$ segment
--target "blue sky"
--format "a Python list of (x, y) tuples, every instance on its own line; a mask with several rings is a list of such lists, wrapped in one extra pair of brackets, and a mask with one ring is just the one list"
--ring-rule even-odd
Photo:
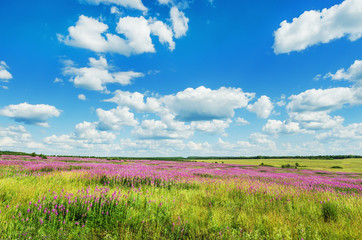
[(227, 155), (231, 156), (276, 155), (362, 154), (362, 0), (331, 1), (314, 0), (298, 1), (235, 1), (227, 4), (218, 0), (159, 0), (155, 1), (137, 0), (92, 0), (16, 1), (4, 0), (0, 4), (0, 149), (53, 154), (112, 156), (154, 156)]

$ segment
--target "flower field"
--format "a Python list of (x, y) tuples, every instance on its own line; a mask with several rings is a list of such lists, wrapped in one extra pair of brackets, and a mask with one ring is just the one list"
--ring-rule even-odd
[(362, 175), (358, 173), (350, 173), (274, 168), (276, 167), (194, 162), (142, 160), (111, 160), (91, 158), (51, 157), (44, 159), (39, 157), (4, 155), (0, 157), (0, 239), (361, 239), (362, 213)]

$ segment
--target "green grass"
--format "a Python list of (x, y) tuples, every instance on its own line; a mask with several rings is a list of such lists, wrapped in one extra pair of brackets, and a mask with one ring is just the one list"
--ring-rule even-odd
[[(279, 167), (279, 169), (282, 165), (289, 164), (295, 166), (295, 163), (299, 163), (300, 167), (298, 168), (300, 169), (321, 170), (326, 171), (339, 172), (343, 172), (362, 173), (362, 158), (351, 158), (347, 159), (328, 160), (308, 159), (228, 159), (222, 160), (224, 159), (218, 160), (213, 159), (207, 160), (196, 160), (199, 162), (209, 162), (216, 163), (214, 162), (228, 164), (251, 165), (260, 165), (262, 162), (266, 165), (271, 165), (275, 167)], [(339, 166), (343, 168), (331, 168), (336, 166)]]
[[(128, 207), (118, 208), (113, 218), (101, 217), (97, 216), (89, 218), (84, 229), (76, 225), (69, 218), (60, 232), (55, 222), (41, 225), (38, 219), (34, 219), (30, 227), (26, 227), (19, 219), (12, 224), (2, 228), (1, 233), (13, 239), (21, 238), (22, 233), (39, 237), (47, 236), (52, 239), (58, 236), (61, 231), (63, 238), (79, 239), (102, 238), (107, 236), (111, 239), (142, 239), (146, 238), (155, 239), (277, 239), (358, 239), (359, 235), (357, 231), (361, 223), (361, 209), (355, 208), (362, 205), (360, 196), (336, 196), (331, 193), (324, 194), (320, 193), (296, 192), (281, 186), (273, 186), (268, 195), (258, 188), (252, 193), (247, 190), (248, 184), (242, 184), (235, 182), (216, 181), (199, 185), (199, 189), (175, 189), (157, 188), (146, 186), (142, 187), (142, 196), (137, 190), (125, 187), (121, 188), (122, 193), (129, 195)], [(87, 185), (73, 173), (47, 175), (40, 178), (1, 179), (0, 183), (1, 201), (0, 208), (2, 212), (0, 223), (11, 220), (12, 215), (17, 216), (21, 210), (24, 217), (30, 201), (34, 202), (43, 196), (53, 196), (50, 192), (76, 192)], [(114, 187), (109, 189), (110, 193), (118, 189)], [(10, 210), (5, 208), (6, 204), (12, 206)], [(279, 194), (279, 190), (284, 190), (285, 194)], [(94, 188), (96, 184), (91, 184), (89, 188)], [(25, 206), (16, 209), (15, 205)], [(148, 200), (155, 201), (147, 205)], [(159, 207), (161, 201), (163, 206)]]
[[(152, 186), (148, 184), (134, 187), (118, 182), (108, 183), (108, 179), (98, 178), (87, 179), (87, 172), (73, 172), (65, 171), (52, 171), (40, 176), (5, 176), (0, 179), (0, 239), (199, 239), (333, 239), (361, 239), (360, 230), (362, 223), (362, 200), (361, 195), (353, 193), (340, 194), (339, 192), (327, 191), (302, 190), (283, 184), (265, 181), (261, 179), (215, 178), (207, 174), (200, 176), (201, 181), (188, 183)], [(108, 200), (114, 191), (118, 192), (120, 201), (112, 200), (103, 207), (93, 199), (94, 208), (85, 217), (87, 203), (83, 198), (79, 197), (77, 204), (71, 205), (61, 197), (54, 199), (55, 195), (73, 194), (72, 201), (75, 196), (84, 196), (83, 192), (88, 188), (91, 193), (102, 187), (105, 191), (104, 195)], [(68, 216), (54, 216), (48, 221), (41, 212), (29, 215), (28, 209), (36, 211), (34, 204), (45, 196), (46, 200), (42, 200), (43, 208), (51, 209), (62, 204), (70, 211)], [(11, 170), (16, 172), (16, 168), (2, 167), (2, 173)], [(266, 164), (277, 166), (273, 160), (261, 160)], [(346, 170), (341, 159), (339, 163), (333, 162), (331, 166), (341, 165), (345, 168), (336, 170)], [(308, 161), (320, 161), (316, 160), (298, 161), (299, 165), (308, 165)], [(279, 165), (289, 163), (294, 165), (293, 161), (278, 161)], [(253, 160), (256, 165), (261, 164), (260, 160)], [(321, 164), (327, 162), (335, 160), (323, 160)], [(223, 160), (230, 163), (234, 160)]]

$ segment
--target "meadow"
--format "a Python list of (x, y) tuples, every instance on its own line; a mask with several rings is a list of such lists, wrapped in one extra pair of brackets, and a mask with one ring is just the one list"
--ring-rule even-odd
[[(277, 167), (276, 160), (258, 160), (254, 163), (232, 162), (234, 160), (214, 160), (195, 162), (144, 160), (110, 160), (93, 158), (51, 157), (1, 155), (0, 160), (0, 239), (361, 239), (362, 213), (362, 175), (358, 167), (353, 167), (356, 171), (349, 171), (343, 161), (329, 165), (334, 160), (323, 160), (326, 171), (314, 165), (315, 170), (307, 169), (314, 167), (307, 161), (297, 160), (302, 167), (294, 168), (296, 161), (292, 160), (287, 168)], [(284, 161), (281, 165), (287, 165), (289, 160)], [(330, 168), (337, 165), (344, 168)], [(354, 162), (362, 161), (355, 158)]]
[(279, 159), (274, 159), (218, 159), (196, 160), (200, 162), (219, 163), (231, 164), (246, 165), (261, 165), (262, 163), (265, 165), (277, 167), (281, 167), (288, 164), (291, 166), (295, 166), (296, 162), (300, 166), (297, 168), (302, 169), (319, 170), (337, 172), (349, 172), (362, 173), (362, 158), (331, 159), (330, 160), (320, 159)]

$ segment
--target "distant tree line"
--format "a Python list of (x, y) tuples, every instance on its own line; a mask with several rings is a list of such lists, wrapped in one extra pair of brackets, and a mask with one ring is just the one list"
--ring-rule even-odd
[[(331, 160), (335, 159), (356, 158), (362, 158), (362, 155), (326, 155), (304, 156), (247, 156), (202, 156), (204, 157), (199, 156), (179, 157), (109, 157), (87, 156), (65, 155), (49, 155), (47, 156), (62, 157), (87, 158), (93, 158), (111, 160), (150, 160), (173, 161), (186, 161), (205, 160), (209, 159), (210, 160), (216, 160), (247, 159), (314, 159)], [(20, 152), (12, 151), (0, 151), (0, 155), (20, 155), (35, 156), (39, 156), (46, 159), (46, 155), (41, 154)]]
[(38, 156), (44, 159), (47, 159), (47, 156), (43, 154), (36, 154), (35, 152), (31, 153), (20, 152), (10, 151), (0, 151), (0, 156), (3, 155), (9, 155), (26, 156), (31, 156), (35, 157)]
[(32, 154), (30, 153), (21, 152), (9, 151), (0, 151), (0, 155), (25, 155), (29, 156)]

